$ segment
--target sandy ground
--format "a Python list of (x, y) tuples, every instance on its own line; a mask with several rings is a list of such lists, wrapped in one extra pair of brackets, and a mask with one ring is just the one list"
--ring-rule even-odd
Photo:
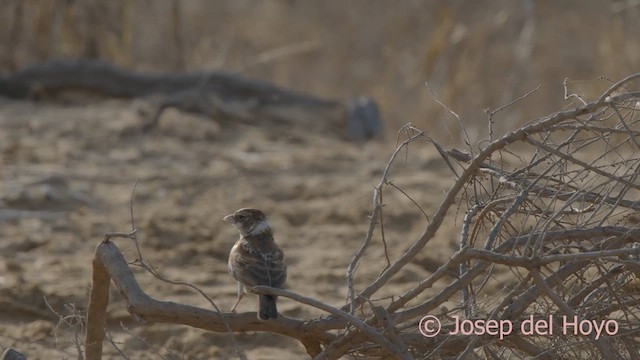
[[(139, 179), (134, 202), (135, 221), (144, 256), (168, 278), (196, 284), (225, 310), (235, 301), (236, 284), (227, 273), (226, 257), (237, 236), (235, 229), (220, 220), (223, 216), (241, 207), (257, 207), (267, 212), (288, 260), (288, 289), (340, 307), (346, 300), (345, 272), (350, 260), (362, 241), (369, 223), (373, 190), (395, 146), (395, 129), (387, 129), (388, 139), (364, 144), (347, 143), (331, 134), (323, 134), (296, 127), (255, 126), (224, 123), (169, 110), (162, 119), (159, 128), (141, 136), (133, 131), (142, 124), (134, 104), (124, 101), (96, 101), (89, 104), (36, 103), (2, 100), (0, 106), (0, 310), (0, 348), (15, 347), (31, 358), (78, 358), (74, 343), (73, 308), (83, 314), (87, 301), (93, 252), (106, 231), (130, 231), (129, 201), (134, 183)], [(189, 359), (222, 358), (232, 356), (234, 350), (226, 336), (181, 326), (159, 324), (143, 325), (132, 321), (119, 294), (113, 290), (109, 310), (109, 329), (114, 340), (130, 359), (184, 358)], [(431, 146), (425, 143), (412, 146), (407, 156), (394, 165), (391, 178), (430, 214), (437, 207), (453, 177)], [(385, 236), (392, 261), (412, 243), (427, 225), (425, 217), (405, 195), (388, 187), (384, 194)], [(453, 215), (434, 242), (380, 293), (380, 297), (393, 295), (413, 286), (453, 252), (457, 246)], [(295, 340), (267, 333), (238, 334), (239, 343), (250, 359), (304, 358), (306, 352)], [(207, 301), (189, 288), (165, 284), (136, 268), (136, 274), (146, 292), (161, 299), (208, 307)], [(357, 273), (356, 284), (360, 290), (373, 280), (386, 264), (379, 230)], [(282, 298), (278, 310), (288, 316), (307, 319), (321, 315), (319, 311)], [(256, 311), (256, 298), (250, 295), (240, 304), (239, 311)], [(117, 245), (133, 260), (132, 242), (117, 238)], [(105, 344), (105, 359), (121, 358), (111, 344)]]

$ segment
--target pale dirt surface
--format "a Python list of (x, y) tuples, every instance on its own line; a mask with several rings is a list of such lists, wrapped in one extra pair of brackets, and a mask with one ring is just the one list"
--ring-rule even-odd
[[(289, 262), (288, 289), (339, 306), (345, 303), (345, 269), (368, 229), (372, 192), (395, 145), (395, 134), (400, 125), (411, 122), (445, 145), (465, 143), (458, 121), (429, 95), (424, 82), (428, 81), (438, 99), (459, 114), (473, 145), (488, 137), (486, 109), (494, 109), (542, 85), (533, 96), (497, 114), (493, 126), (497, 136), (541, 115), (577, 106), (577, 102), (564, 100), (562, 80), (569, 77), (568, 90), (591, 100), (615, 81), (637, 70), (640, 50), (637, 39), (639, 7), (627, 1), (416, 1), (392, 2), (383, 0), (323, 1), (102, 1), (8, 1), (0, 16), (0, 70), (3, 75), (44, 60), (90, 56), (136, 71), (178, 72), (222, 69), (321, 97), (347, 100), (363, 94), (375, 98), (382, 112), (388, 139), (366, 144), (349, 143), (304, 127), (249, 126), (225, 123), (172, 111), (165, 113), (158, 128), (143, 136), (131, 133), (141, 125), (136, 102), (103, 100), (37, 102), (0, 100), (0, 349), (15, 347), (35, 359), (77, 358), (71, 329), (45, 305), (44, 298), (60, 315), (70, 315), (68, 303), (84, 311), (91, 277), (91, 258), (105, 231), (130, 231), (129, 201), (136, 178), (135, 218), (143, 253), (166, 277), (199, 285), (224, 310), (235, 301), (236, 285), (226, 271), (226, 256), (238, 234), (221, 218), (240, 207), (262, 208), (270, 218)], [(230, 358), (234, 351), (227, 336), (174, 325), (142, 325), (132, 321), (119, 294), (114, 290), (109, 308), (109, 330), (130, 359), (184, 358), (189, 359)], [(455, 178), (430, 144), (412, 144), (405, 166), (402, 153), (390, 177), (431, 216)], [(464, 207), (454, 206), (434, 240), (377, 297), (397, 295), (430, 274), (455, 251)], [(390, 188), (384, 194), (385, 235), (391, 260), (397, 259), (427, 226), (422, 213), (401, 193)], [(238, 334), (238, 341), (250, 359), (306, 358), (303, 348), (293, 340), (269, 333)], [(136, 274), (144, 289), (157, 298), (206, 307), (208, 302), (188, 288), (167, 285), (136, 268)], [(357, 273), (357, 289), (364, 289), (386, 264), (379, 230)], [(283, 298), (278, 307), (284, 315), (306, 319), (321, 313)], [(115, 239), (131, 261), (135, 251), (129, 240)], [(238, 311), (256, 311), (256, 298), (248, 295)], [(415, 301), (437, 293), (451, 279), (445, 278)], [(105, 344), (105, 359), (121, 359), (111, 345)]]
[[(345, 270), (367, 231), (373, 190), (395, 146), (395, 135), (386, 140), (362, 144), (348, 143), (331, 134), (323, 134), (293, 127), (235, 125), (169, 110), (162, 119), (160, 127), (145, 135), (132, 133), (141, 123), (134, 104), (124, 101), (97, 101), (84, 105), (3, 101), (0, 113), (1, 195), (0, 231), (0, 344), (26, 352), (32, 358), (76, 358), (71, 327), (58, 323), (58, 316), (48, 309), (44, 299), (61, 315), (70, 315), (70, 304), (83, 311), (86, 307), (93, 252), (106, 231), (130, 231), (129, 200), (134, 183), (139, 178), (134, 204), (135, 222), (141, 230), (139, 238), (145, 257), (170, 279), (195, 283), (223, 309), (229, 309), (236, 297), (236, 285), (227, 272), (226, 258), (237, 235), (234, 228), (221, 221), (223, 216), (241, 207), (257, 207), (267, 212), (289, 263), (288, 289), (341, 307), (347, 294)], [(170, 353), (189, 359), (224, 358), (234, 354), (228, 337), (182, 326), (157, 324), (147, 326), (132, 321), (119, 294), (114, 289), (109, 307), (109, 328), (115, 340), (131, 359), (157, 359)], [(412, 145), (406, 160), (403, 152), (393, 169), (391, 179), (431, 214), (454, 178), (431, 146), (425, 143)], [(414, 241), (428, 223), (421, 213), (404, 195), (389, 188), (384, 194), (385, 236), (391, 260), (395, 259)], [(382, 291), (378, 297), (397, 295), (414, 285), (456, 250), (456, 234), (445, 227), (435, 241)], [(238, 334), (239, 344), (251, 359), (304, 358), (304, 348), (294, 340), (266, 333)], [(136, 268), (135, 272), (144, 289), (155, 297), (208, 308), (207, 300), (188, 288), (165, 284)], [(357, 289), (363, 289), (387, 264), (379, 230), (357, 273)], [(321, 312), (282, 298), (278, 308), (284, 315), (306, 319), (319, 316)], [(136, 259), (131, 240), (115, 239), (130, 260)], [(246, 296), (238, 311), (256, 311), (255, 296)], [(120, 358), (112, 347), (105, 343), (105, 359)]]

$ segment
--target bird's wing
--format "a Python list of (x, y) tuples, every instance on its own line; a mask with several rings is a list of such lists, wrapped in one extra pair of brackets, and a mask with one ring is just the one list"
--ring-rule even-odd
[(232, 270), (232, 274), (237, 280), (246, 285), (251, 286), (264, 285), (279, 288), (283, 288), (286, 280), (287, 272), (284, 260), (283, 252), (279, 248), (266, 252), (258, 252), (248, 251), (240, 245), (234, 255), (236, 257), (231, 261), (235, 263)]

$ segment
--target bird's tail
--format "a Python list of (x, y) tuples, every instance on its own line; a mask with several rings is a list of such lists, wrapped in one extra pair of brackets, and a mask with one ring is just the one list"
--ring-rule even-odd
[(259, 307), (258, 318), (262, 320), (274, 319), (278, 316), (276, 304), (277, 297), (272, 296), (268, 295), (264, 295), (260, 294), (259, 297)]

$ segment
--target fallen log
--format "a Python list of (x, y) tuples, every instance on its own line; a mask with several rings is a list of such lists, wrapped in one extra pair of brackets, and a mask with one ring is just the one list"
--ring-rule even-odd
[(176, 108), (181, 110), (205, 115), (218, 120), (230, 120), (251, 123), (281, 123), (337, 133), (352, 140), (366, 140), (381, 137), (383, 132), (378, 106), (372, 98), (362, 97), (348, 101), (321, 98), (281, 88), (269, 83), (222, 71), (199, 72), (175, 74), (159, 74), (131, 71), (105, 62), (88, 60), (57, 60), (27, 67), (7, 76), (0, 77), (0, 95), (11, 98), (20, 99), (54, 96), (65, 91), (84, 91), (109, 97), (128, 98), (145, 98), (151, 101), (151, 111), (144, 112), (145, 121), (141, 128), (146, 131), (156, 127), (163, 111), (168, 108)]
[(2, 360), (27, 360), (27, 357), (21, 353), (12, 348), (8, 348), (3, 354)]

